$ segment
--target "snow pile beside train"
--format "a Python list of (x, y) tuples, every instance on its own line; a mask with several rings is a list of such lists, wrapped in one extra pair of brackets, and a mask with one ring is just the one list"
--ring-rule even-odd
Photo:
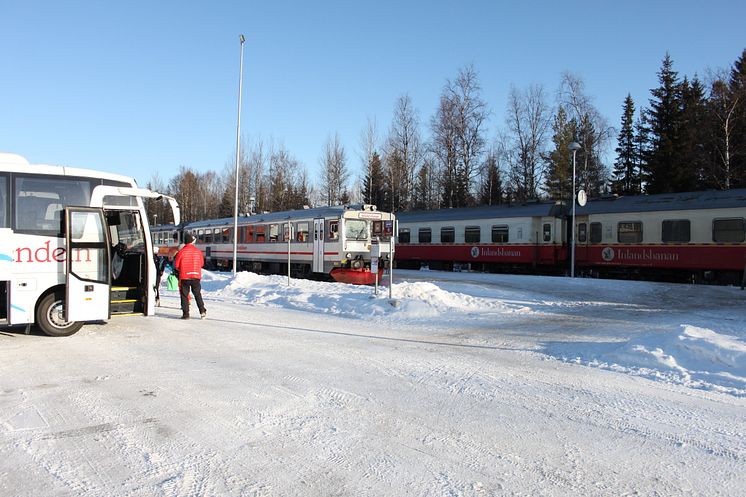
[(206, 295), (221, 299), (263, 306), (288, 308), (322, 314), (333, 314), (352, 318), (369, 319), (374, 316), (393, 316), (398, 321), (415, 322), (426, 325), (441, 323), (450, 316), (455, 321), (483, 319), (487, 315), (531, 311), (524, 306), (507, 304), (493, 298), (483, 298), (461, 293), (451, 292), (429, 282), (409, 282), (395, 283), (393, 291), (397, 306), (392, 306), (388, 298), (388, 286), (380, 286), (375, 296), (373, 287), (293, 279), (290, 286), (286, 277), (274, 275), (260, 275), (249, 272), (239, 272), (235, 278), (224, 273), (205, 271), (203, 285)]

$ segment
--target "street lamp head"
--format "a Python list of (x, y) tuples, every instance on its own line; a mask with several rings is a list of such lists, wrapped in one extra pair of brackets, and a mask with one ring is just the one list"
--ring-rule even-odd
[(568, 149), (573, 152), (578, 150), (582, 149), (582, 146), (578, 143), (574, 141), (568, 145)]
[(240, 43), (243, 44), (245, 42), (245, 38), (243, 34), (241, 34), (240, 37)]

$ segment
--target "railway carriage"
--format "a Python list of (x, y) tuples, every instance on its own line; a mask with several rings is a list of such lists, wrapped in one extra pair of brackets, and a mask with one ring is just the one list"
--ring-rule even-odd
[(182, 243), (182, 231), (179, 226), (171, 224), (165, 225), (156, 225), (151, 228), (151, 238), (154, 246), (158, 248), (157, 255), (173, 258), (178, 250), (179, 245)]
[[(746, 273), (746, 189), (618, 197), (611, 196), (590, 200), (584, 207), (576, 206), (575, 225), (576, 274), (587, 275), (677, 281), (709, 281), (736, 284)], [(466, 267), (486, 271), (513, 271), (562, 274), (568, 271), (570, 254), (568, 243), (572, 219), (570, 206), (547, 202), (507, 206), (436, 210), (398, 214), (399, 232), (398, 265), (415, 269), (423, 265), (444, 269)]]
[[(373, 284), (376, 274), (371, 271), (371, 251), (380, 254), (381, 263), (377, 272), (382, 272), (388, 258), (394, 233), (394, 216), (386, 212), (378, 211), (375, 206), (366, 204), (357, 206), (336, 206), (260, 214), (238, 218), (238, 236), (236, 250), (237, 269), (265, 273), (287, 274), (288, 266), (291, 274), (298, 277), (327, 276), (341, 282), (360, 284)], [(195, 236), (196, 244), (205, 254), (205, 266), (219, 269), (231, 269), (233, 262), (233, 244), (234, 217), (194, 222), (184, 226), (182, 230), (190, 232)], [(173, 230), (164, 229), (164, 241), (172, 244), (176, 241)]]
[(746, 265), (746, 189), (600, 198), (589, 201), (585, 207), (576, 207), (576, 264), (580, 270), (605, 275), (653, 277), (657, 279), (732, 282), (739, 281)]
[(556, 272), (559, 264), (565, 257), (565, 231), (563, 227), (563, 205), (553, 202), (530, 202), (532, 203), (470, 208), (444, 209), (432, 211), (403, 212), (397, 214), (399, 230), (397, 257), (399, 267), (419, 268), (422, 264), (434, 269), (449, 269), (467, 268), (492, 271), (503, 270)]

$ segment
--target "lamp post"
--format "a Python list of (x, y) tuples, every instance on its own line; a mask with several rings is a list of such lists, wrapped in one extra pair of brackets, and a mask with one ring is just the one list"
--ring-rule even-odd
[(243, 61), (243, 48), (245, 39), (243, 33), (240, 36), (240, 65), (239, 80), (238, 103), (238, 113), (236, 139), (236, 153), (235, 176), (234, 220), (233, 241), (233, 275), (236, 276), (237, 266), (237, 250), (238, 228), (238, 198), (239, 176), (240, 139), (241, 104), (242, 89)]
[(572, 208), (571, 241), (571, 278), (574, 278), (575, 274), (575, 223), (576, 195), (576, 152), (582, 148), (580, 144), (574, 141), (568, 145), (569, 150), (571, 150), (573, 155), (572, 190)]

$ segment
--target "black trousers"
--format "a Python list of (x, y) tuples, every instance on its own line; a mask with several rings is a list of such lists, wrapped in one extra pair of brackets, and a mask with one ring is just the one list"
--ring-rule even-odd
[(201, 283), (200, 279), (184, 279), (180, 281), (180, 298), (182, 313), (183, 316), (189, 316), (189, 302), (188, 298), (190, 290), (194, 296), (196, 304), (197, 304), (200, 314), (206, 311), (201, 293)]

